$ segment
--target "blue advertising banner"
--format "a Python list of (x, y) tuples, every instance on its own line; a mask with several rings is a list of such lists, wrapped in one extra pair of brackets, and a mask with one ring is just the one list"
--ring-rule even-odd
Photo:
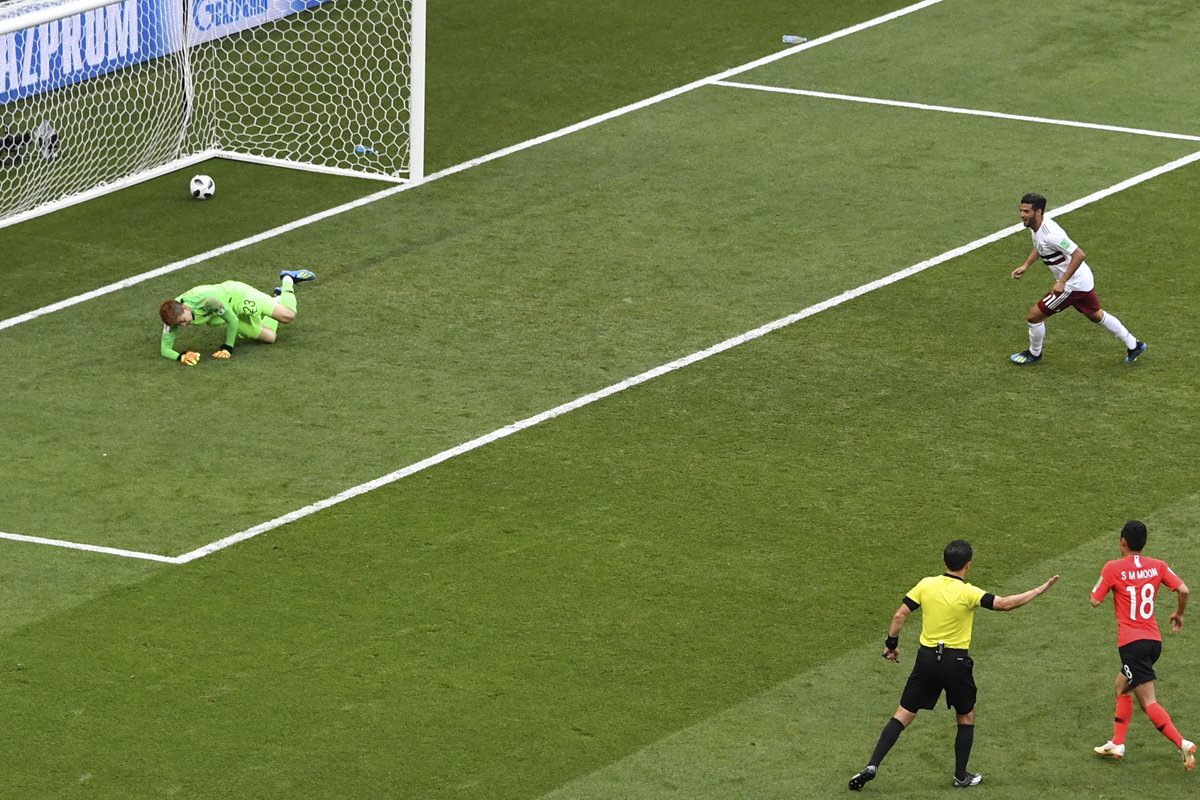
[[(0, 35), (0, 104), (53, 90), (182, 50), (184, 4), (178, 0), (119, 0), (114, 3)], [(217, 39), (319, 6), (328, 0), (195, 0), (191, 7), (190, 24), (193, 44)]]
[(121, 0), (112, 4), (9, 33), (0, 37), (0, 103), (7, 103), (25, 96), (46, 92), (176, 51), (182, 47), (180, 19), (182, 14), (178, 4), (156, 0)]

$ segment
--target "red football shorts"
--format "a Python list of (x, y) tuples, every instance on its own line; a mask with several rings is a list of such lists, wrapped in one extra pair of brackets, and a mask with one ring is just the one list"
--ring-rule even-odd
[(1068, 290), (1061, 294), (1049, 293), (1038, 301), (1038, 307), (1044, 315), (1050, 316), (1073, 306), (1079, 312), (1086, 315), (1096, 314), (1102, 308), (1094, 289), (1085, 292)]

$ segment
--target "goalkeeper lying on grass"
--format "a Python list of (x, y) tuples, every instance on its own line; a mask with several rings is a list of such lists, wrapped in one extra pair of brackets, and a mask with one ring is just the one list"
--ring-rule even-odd
[(176, 352), (173, 343), (180, 327), (194, 324), (226, 327), (225, 343), (212, 355), (217, 359), (231, 359), (236, 340), (240, 338), (271, 343), (275, 341), (279, 323), (289, 324), (296, 319), (296, 303), (294, 284), (315, 279), (315, 273), (305, 269), (280, 271), (282, 286), (275, 290), (278, 300), (238, 281), (227, 281), (215, 285), (197, 286), (177, 297), (162, 302), (159, 313), (164, 325), (159, 352), (165, 357), (192, 367), (200, 360), (200, 354), (194, 351)]

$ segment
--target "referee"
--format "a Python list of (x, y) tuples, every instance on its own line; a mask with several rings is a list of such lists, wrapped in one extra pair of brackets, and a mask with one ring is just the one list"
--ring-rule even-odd
[(890, 622), (883, 657), (894, 662), (899, 660), (899, 635), (908, 616), (919, 608), (923, 608), (920, 644), (913, 670), (905, 686), (899, 706), (884, 728), (867, 766), (848, 781), (850, 790), (859, 790), (876, 776), (879, 765), (920, 709), (933, 709), (944, 689), (948, 705), (955, 708), (958, 726), (955, 742), (955, 769), (953, 786), (963, 788), (979, 785), (983, 777), (966, 769), (973, 743), (976, 694), (972, 660), (968, 653), (975, 610), (979, 607), (1000, 611), (1008, 611), (1024, 605), (1049, 589), (1060, 578), (1056, 574), (1038, 587), (1016, 595), (998, 597), (964, 581), (974, 556), (971, 545), (962, 539), (947, 544), (943, 554), (946, 570), (945, 574), (923, 578), (905, 597)]

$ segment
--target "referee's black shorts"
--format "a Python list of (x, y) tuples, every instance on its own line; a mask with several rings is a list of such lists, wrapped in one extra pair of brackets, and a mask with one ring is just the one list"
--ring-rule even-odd
[(914, 713), (921, 709), (934, 709), (942, 692), (946, 693), (947, 707), (953, 707), (959, 715), (967, 714), (975, 707), (977, 690), (973, 677), (973, 662), (967, 650), (945, 648), (939, 661), (935, 648), (920, 646), (915, 663), (902, 694), (900, 705), (907, 710)]

